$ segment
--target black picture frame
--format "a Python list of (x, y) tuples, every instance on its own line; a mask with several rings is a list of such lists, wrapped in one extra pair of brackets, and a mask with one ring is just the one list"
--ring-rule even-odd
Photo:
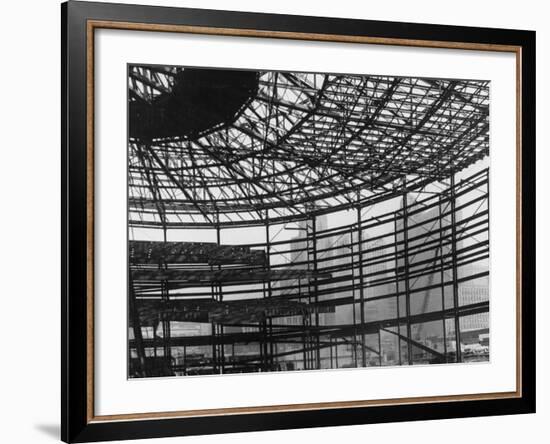
[[(62, 102), (62, 162), (61, 166), (62, 204), (62, 334), (61, 435), (64, 442), (83, 442), (299, 428), (529, 413), (535, 412), (535, 56), (535, 32), (528, 31), (298, 16), (70, 1), (61, 5)], [(94, 373), (88, 357), (93, 325), (90, 315), (90, 260), (89, 228), (92, 211), (90, 205), (89, 159), (87, 149), (90, 142), (87, 80), (91, 73), (87, 62), (90, 55), (87, 45), (90, 21), (100, 21), (245, 30), (260, 30), (266, 32), (314, 34), (330, 36), (365, 37), (389, 41), (436, 42), (443, 47), (451, 47), (456, 42), (484, 45), (509, 45), (517, 48), (521, 59), (518, 73), (521, 79), (520, 104), (521, 135), (518, 141), (521, 182), (518, 191), (521, 256), (519, 260), (521, 279), (518, 290), (521, 294), (520, 319), (520, 377), (521, 392), (518, 396), (487, 399), (453, 400), (434, 402), (345, 407), (182, 417), (115, 420), (96, 420), (90, 413), (90, 373)]]

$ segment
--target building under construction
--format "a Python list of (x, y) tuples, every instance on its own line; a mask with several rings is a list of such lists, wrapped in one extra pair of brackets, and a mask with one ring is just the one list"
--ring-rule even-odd
[(131, 378), (465, 362), (489, 360), (489, 81), (360, 75), (191, 68), (168, 66), (128, 66), (128, 374)]

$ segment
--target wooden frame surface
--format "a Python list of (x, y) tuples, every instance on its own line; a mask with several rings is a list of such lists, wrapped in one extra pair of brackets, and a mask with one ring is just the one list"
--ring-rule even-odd
[[(62, 440), (70, 442), (139, 438), (303, 427), (535, 412), (535, 301), (534, 167), (535, 155), (534, 114), (535, 110), (534, 69), (535, 36), (534, 32), (307, 17), (77, 2), (62, 4), (62, 140), (63, 233), (62, 238)], [(124, 415), (94, 416), (94, 247), (94, 31), (101, 28), (150, 31), (359, 43), (506, 52), (516, 55), (516, 118), (518, 131), (516, 137), (516, 177), (517, 285), (516, 292), (517, 332), (516, 391), (498, 393), (283, 405), (153, 413), (139, 412)]]

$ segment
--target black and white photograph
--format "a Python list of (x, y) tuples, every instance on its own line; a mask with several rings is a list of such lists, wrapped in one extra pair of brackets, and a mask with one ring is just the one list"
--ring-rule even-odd
[(544, 2), (463, 1), (458, 4), (433, 0), (380, 2), (293, 0), (266, 2), (245, 0), (34, 0), (4, 3), (3, 14), (2, 170), (3, 332), (1, 391), (3, 424), (0, 441), (11, 444), (120, 442), (204, 444), (381, 443), (431, 444), (522, 443), (547, 434), (550, 421), (550, 352), (550, 323), (544, 319), (550, 308), (549, 249), (550, 191), (550, 113), (544, 98), (550, 98), (550, 30)]
[(266, 71), (130, 64), (128, 70), (128, 378), (137, 378), (486, 362), (490, 359), (489, 284), (489, 114), (490, 82), (485, 80), (402, 77), (379, 75)]

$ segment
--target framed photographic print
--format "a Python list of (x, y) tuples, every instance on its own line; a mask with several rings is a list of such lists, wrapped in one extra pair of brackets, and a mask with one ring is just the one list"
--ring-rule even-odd
[(62, 440), (78, 442), (535, 412), (535, 32), (523, 31), (69, 1), (62, 5), (62, 194), (63, 198), (62, 331)]

